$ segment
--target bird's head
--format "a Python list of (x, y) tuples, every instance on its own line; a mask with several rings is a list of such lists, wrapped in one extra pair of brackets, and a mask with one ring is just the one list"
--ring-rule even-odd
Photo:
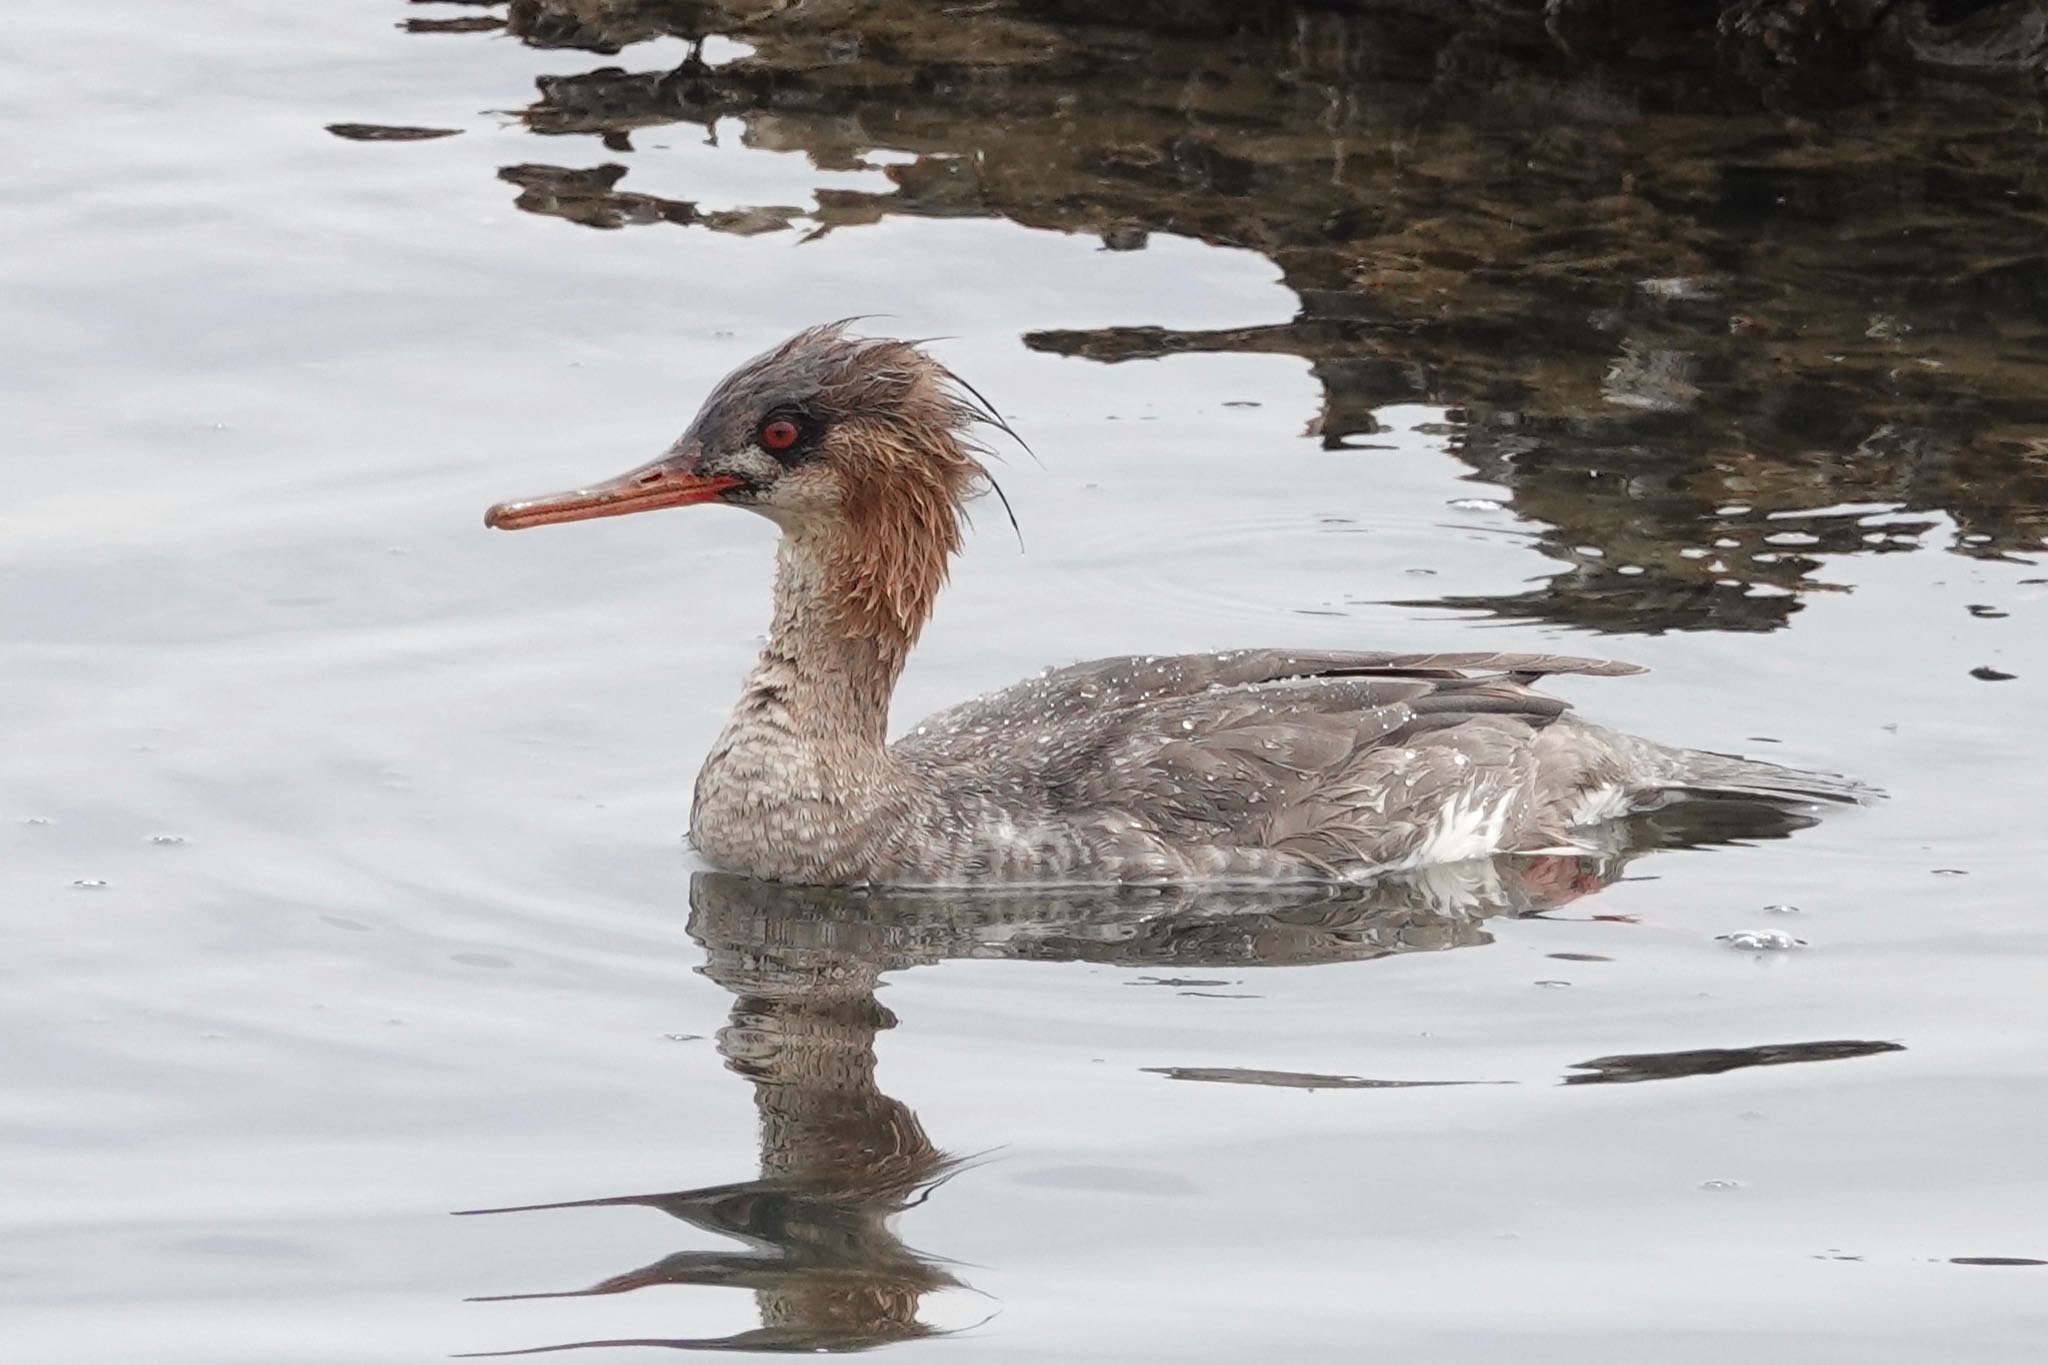
[(843, 322), (810, 328), (739, 367), (714, 387), (685, 433), (661, 457), (609, 480), (569, 491), (496, 504), (485, 515), (489, 527), (516, 529), (702, 503), (721, 503), (757, 511), (826, 558), (838, 577), (837, 592), (851, 610), (893, 620), (914, 635), (960, 541), (964, 506), (987, 482), (971, 430), (1002, 421), (946, 368), (912, 342), (849, 336)]

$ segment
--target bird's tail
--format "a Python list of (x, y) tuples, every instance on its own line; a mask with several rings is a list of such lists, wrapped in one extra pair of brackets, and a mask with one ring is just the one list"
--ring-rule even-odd
[(1677, 793), (1732, 796), (1801, 803), (1821, 801), (1845, 804), (1868, 804), (1884, 796), (1882, 790), (1838, 773), (1793, 768), (1764, 761), (1706, 751), (1659, 747), (1657, 763), (1663, 785)]

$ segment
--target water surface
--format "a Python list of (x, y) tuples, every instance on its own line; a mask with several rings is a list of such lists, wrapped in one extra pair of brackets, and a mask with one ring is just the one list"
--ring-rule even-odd
[[(663, 6), (351, 4), (43, 9), (11, 25), (0, 104), (22, 151), (5, 169), (8, 488), (0, 507), (0, 825), (10, 949), (0, 970), (6, 1204), (0, 1273), (15, 1350), (35, 1362), (392, 1362), (600, 1341), (913, 1351), (928, 1359), (1925, 1360), (2032, 1360), (2044, 1333), (2040, 844), (2048, 591), (2038, 127), (1982, 92), (1895, 110), (1729, 115), (1507, 57), (1514, 81), (1459, 87), (1460, 63), (1417, 64), (1419, 34), (1319, 18), (1234, 37), (871, 13), (860, 44), (759, 15)], [(1627, 858), (1520, 861), (1349, 897), (897, 898), (779, 892), (700, 873), (680, 847), (690, 777), (765, 623), (770, 527), (712, 509), (502, 538), (478, 525), (487, 502), (617, 471), (659, 452), (730, 365), (806, 322), (870, 312), (937, 345), (1032, 442), (1000, 468), (1024, 544), (989, 510), (903, 686), (899, 720), (1074, 657), (1268, 643), (1601, 651), (1654, 666), (1648, 679), (1559, 683), (1590, 714), (1666, 739), (1858, 773), (1892, 799), (1805, 830), (1717, 811), (1652, 823)]]

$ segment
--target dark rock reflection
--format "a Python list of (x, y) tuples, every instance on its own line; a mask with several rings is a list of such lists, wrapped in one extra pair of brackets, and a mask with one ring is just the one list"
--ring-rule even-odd
[[(544, 75), (520, 119), (545, 139), (588, 139), (603, 155), (504, 167), (522, 209), (590, 227), (677, 225), (731, 233), (848, 231), (888, 216), (998, 217), (1135, 251), (1161, 232), (1266, 254), (1300, 302), (1287, 323), (1188, 333), (1147, 325), (1031, 334), (1034, 348), (1109, 362), (1201, 351), (1275, 353), (1306, 360), (1325, 393), (1310, 429), (1371, 478), (1362, 443), (1390, 403), (1450, 409), (1455, 454), (1501, 486), (1561, 571), (1528, 592), (1438, 605), (1603, 630), (1774, 630), (1788, 621), (1830, 557), (1944, 544), (1975, 557), (2040, 551), (2048, 531), (2048, 160), (2033, 94), (1973, 78), (2032, 73), (2044, 60), (2022, 6), (1965, 0), (1929, 7), (1773, 0), (1619, 6), (1600, 0), (1223, 5), (1012, 0), (950, 8), (887, 0), (792, 6), (755, 0), (513, 0), (507, 31), (564, 62), (674, 36), (695, 44), (677, 67), (637, 70), (608, 63)], [(876, 190), (818, 189), (815, 207), (760, 205), (714, 212), (631, 188), (635, 133), (680, 124), (806, 157), (821, 171), (870, 171)], [(752, 51), (716, 65), (701, 55), (707, 35), (741, 38)]]

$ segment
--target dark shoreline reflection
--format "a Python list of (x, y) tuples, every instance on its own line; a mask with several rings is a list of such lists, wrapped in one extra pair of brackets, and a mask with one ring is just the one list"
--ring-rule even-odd
[[(1100, 963), (1130, 968), (1231, 969), (1344, 962), (1484, 945), (1492, 918), (1543, 916), (1614, 883), (1639, 853), (1655, 848), (1785, 835), (1804, 823), (1797, 815), (1768, 807), (1709, 808), (1706, 825), (1687, 824), (1675, 808), (1606, 829), (1611, 845), (1604, 853), (1502, 857), (1354, 887), (994, 890), (973, 892), (853, 890), (783, 886), (717, 873), (692, 878), (688, 931), (707, 953), (703, 972), (735, 996), (730, 1018), (716, 1040), (726, 1066), (751, 1084), (759, 1122), (759, 1173), (752, 1179), (664, 1191), (469, 1212), (500, 1215), (577, 1208), (651, 1209), (731, 1240), (735, 1250), (683, 1251), (576, 1288), (480, 1295), (477, 1302), (614, 1295), (657, 1286), (739, 1287), (755, 1295), (762, 1326), (732, 1336), (611, 1339), (478, 1354), (529, 1354), (584, 1346), (637, 1345), (701, 1350), (854, 1351), (935, 1335), (920, 1314), (926, 1295), (966, 1285), (949, 1261), (906, 1245), (891, 1224), (973, 1160), (935, 1145), (910, 1106), (878, 1089), (875, 1042), (897, 1019), (876, 997), (885, 974), (961, 958)], [(1361, 1088), (1357, 1078), (1312, 1078), (1343, 1088)]]
[[(1915, 84), (1848, 82), (1830, 98), (1765, 96), (1711, 55), (1740, 29), (1713, 30), (1710, 4), (1494, 3), (1071, 4), (1006, 0), (951, 9), (899, 0), (799, 7), (750, 0), (513, 0), (506, 31), (560, 63), (678, 36), (694, 46), (674, 68), (635, 71), (607, 63), (545, 73), (519, 118), (537, 138), (534, 155), (500, 169), (523, 210), (601, 229), (674, 225), (730, 233), (851, 231), (887, 218), (997, 218), (1139, 251), (1156, 232), (1264, 254), (1300, 303), (1287, 322), (1186, 332), (1132, 317), (1122, 327), (1032, 332), (1029, 347), (1109, 363), (1206, 351), (1302, 358), (1324, 391), (1309, 429), (1371, 478), (1366, 442), (1392, 403), (1448, 408), (1451, 452), (1508, 499), (1555, 573), (1527, 591), (1425, 604), (1601, 631), (1779, 630), (1826, 581), (1825, 560), (1944, 544), (1953, 553), (1990, 558), (2038, 554), (2048, 540), (2047, 136), (2032, 92), (1947, 79), (1992, 69), (1999, 12), (1973, 2), (1888, 26), (1884, 43), (1849, 42), (1843, 53), (1916, 71)], [(806, 157), (821, 172), (867, 172), (875, 188), (818, 187), (808, 207), (762, 204), (715, 210), (635, 190), (635, 168), (663, 154), (635, 136), (678, 127)], [(1557, 26), (1564, 11), (1609, 17), (1624, 7), (1668, 19), (1614, 49)], [(708, 34), (740, 39), (750, 50), (715, 64), (702, 56)]]

